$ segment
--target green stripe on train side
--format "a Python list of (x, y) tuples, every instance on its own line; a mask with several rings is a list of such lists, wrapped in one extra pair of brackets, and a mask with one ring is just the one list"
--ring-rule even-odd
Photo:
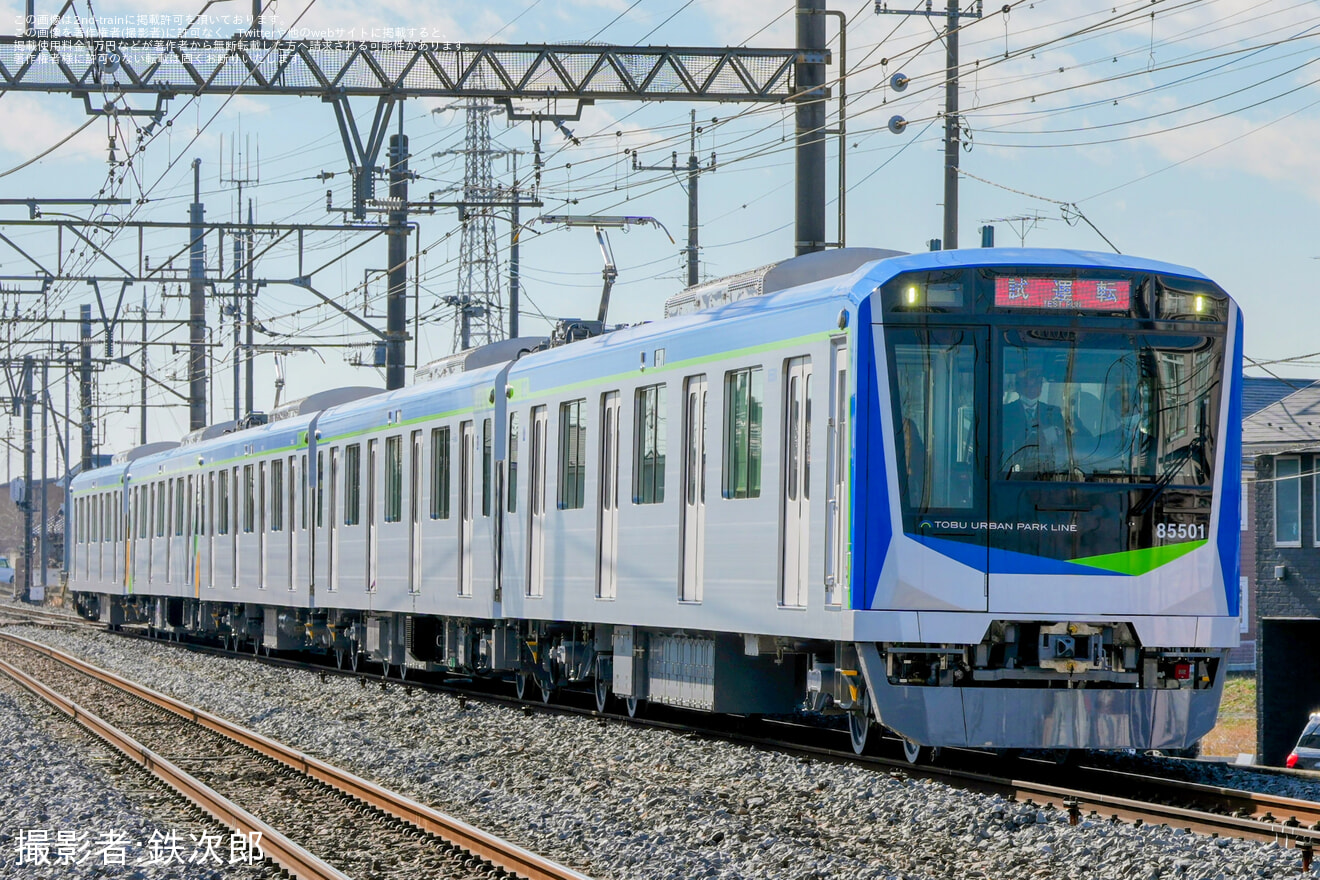
[(1207, 544), (1207, 540), (1198, 540), (1168, 545), (1074, 559), (1068, 561), (1075, 564), (1102, 569), (1116, 573), (1131, 575), (1142, 575), (1177, 559)]

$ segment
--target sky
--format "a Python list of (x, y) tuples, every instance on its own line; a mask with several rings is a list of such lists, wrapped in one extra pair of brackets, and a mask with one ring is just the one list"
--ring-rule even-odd
[[(958, 242), (976, 247), (981, 225), (995, 225), (997, 244), (1123, 252), (1193, 267), (1218, 282), (1243, 305), (1252, 373), (1319, 379), (1320, 343), (1312, 306), (1320, 260), (1314, 145), (1320, 136), (1320, 4), (1293, 0), (1173, 0), (1097, 3), (1080, 0), (1023, 0), (984, 5), (982, 18), (962, 18), (960, 98), (964, 130)], [(702, 277), (714, 279), (793, 256), (793, 114), (785, 105), (599, 102), (568, 124), (579, 144), (553, 129), (491, 117), (496, 183), (511, 184), (513, 150), (524, 193), (536, 183), (530, 167), (539, 139), (541, 208), (522, 212), (653, 216), (671, 234), (649, 226), (609, 232), (619, 276), (611, 298), (611, 322), (660, 319), (664, 301), (683, 287), (687, 208), (683, 175), (631, 169), (634, 154), (643, 166), (686, 165), (693, 109), (701, 162), (699, 200)], [(242, 178), (258, 222), (338, 223), (348, 196), (347, 162), (331, 107), (314, 98), (177, 97), (165, 106), (168, 124), (145, 134), (141, 118), (91, 119), (69, 95), (0, 92), (0, 198), (119, 196), (138, 203), (125, 208), (55, 207), (44, 212), (183, 221), (192, 197), (192, 161), (200, 158), (202, 196), (210, 222), (240, 216), (234, 178)], [(846, 66), (840, 67), (836, 18), (829, 19), (831, 89), (847, 74), (847, 245), (917, 251), (942, 234), (944, 18), (876, 13), (874, 2), (830, 5), (848, 14)], [(792, 47), (792, 4), (751, 0), (524, 0), (419, 4), (402, 0), (277, 0), (266, 8), (265, 34), (365, 39), (422, 37), (457, 42)], [(304, 352), (256, 357), (255, 409), (269, 410), (281, 374), (285, 401), (339, 385), (384, 385), (383, 371), (349, 363), (370, 354), (362, 328), (294, 286), (270, 284), (257, 295), (258, 345), (298, 345)], [(603, 261), (591, 229), (531, 224), (520, 235), (524, 334), (543, 334), (557, 317), (595, 316)], [(408, 271), (418, 279), (418, 338), (408, 357), (424, 364), (453, 351), (456, 326), (444, 298), (456, 293), (462, 232), (454, 210), (416, 216), (423, 255)], [(411, 154), (411, 196), (454, 199), (462, 189), (465, 112), (453, 101), (409, 100), (402, 111)], [(303, 268), (320, 267), (316, 286), (374, 323), (383, 324), (385, 244), (354, 233), (308, 235)], [(9, 356), (46, 355), (48, 342), (75, 342), (75, 325), (32, 322), (43, 314), (70, 317), (93, 296), (87, 284), (58, 284), (44, 303), (29, 283), (6, 281), (0, 294), (0, 330)], [(171, 284), (131, 286), (125, 299), (151, 316), (150, 375), (186, 395), (187, 341), (185, 290)], [(61, 31), (109, 38), (147, 27), (173, 35), (204, 5), (159, 0), (77, 0)], [(139, 443), (139, 374), (113, 362), (98, 370), (97, 443), (104, 452)], [(33, 267), (14, 247), (47, 265), (59, 259), (105, 276), (116, 272), (45, 229), (10, 227), (0, 243), (0, 275), (24, 275)], [(216, 337), (213, 411), (217, 421), (232, 417), (230, 322), (215, 301), (206, 316)], [(148, 441), (175, 439), (187, 431), (188, 406), (154, 382), (149, 387)], [(191, 33), (225, 38), (242, 29), (250, 3), (211, 4)], [(265, 239), (257, 276), (288, 279), (299, 272), (293, 246)], [(185, 230), (146, 233), (142, 250), (155, 266), (186, 247)], [(836, 238), (838, 142), (828, 145), (828, 237)], [(137, 235), (124, 232), (106, 248), (125, 265), (138, 259)], [(131, 312), (124, 353), (139, 363), (137, 311)], [(503, 274), (511, 227), (503, 216), (495, 225)], [(62, 410), (66, 380), (54, 369), (50, 395)], [(355, 101), (359, 124), (369, 127), (373, 102)], [(26, 206), (0, 206), (0, 219), (26, 218)], [(924, 9), (925, 0), (894, 0), (889, 9)], [(22, 9), (14, 5), (5, 33), (17, 33)], [(22, 421), (10, 416), (5, 431), (16, 444)], [(908, 122), (900, 135), (886, 127), (896, 114)], [(888, 84), (900, 72), (910, 84), (900, 93)], [(216, 248), (208, 247), (208, 269), (218, 270)]]

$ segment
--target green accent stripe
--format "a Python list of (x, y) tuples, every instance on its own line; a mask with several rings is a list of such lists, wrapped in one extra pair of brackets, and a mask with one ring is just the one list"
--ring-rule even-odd
[(1077, 564), (1129, 575), (1139, 575), (1144, 574), (1175, 560), (1205, 545), (1207, 540), (1197, 540), (1169, 545), (1075, 559), (1068, 561)]

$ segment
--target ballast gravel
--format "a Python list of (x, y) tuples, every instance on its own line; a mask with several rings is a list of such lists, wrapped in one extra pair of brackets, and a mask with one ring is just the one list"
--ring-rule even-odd
[(277, 875), (265, 863), (250, 864), (254, 852), (243, 846), (231, 852), (228, 832), (198, 814), (142, 771), (134, 770), (70, 721), (0, 674), (0, 878), (125, 878), (129, 880), (257, 880)]
[(547, 715), (392, 686), (386, 691), (351, 680), (193, 654), (168, 645), (97, 633), (15, 628), (15, 632), (57, 647), (332, 762), (597, 878), (785, 878), (789, 880), (887, 878), (1079, 878), (1219, 880), (1299, 876), (1298, 852), (1282, 846), (1204, 837), (1165, 827), (1139, 827), (1092, 816), (1071, 827), (1065, 812), (954, 789), (940, 783), (759, 751), (741, 746), (585, 718)]

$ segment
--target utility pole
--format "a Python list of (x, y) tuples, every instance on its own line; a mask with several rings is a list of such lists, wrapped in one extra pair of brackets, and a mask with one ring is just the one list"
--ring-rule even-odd
[[(706, 171), (715, 171), (717, 164), (715, 155), (712, 151), (709, 163), (703, 168), (696, 153), (696, 137), (698, 130), (696, 123), (696, 111), (692, 109), (690, 120), (690, 152), (687, 163), (688, 233), (687, 245), (684, 250), (687, 268), (687, 287), (695, 286), (699, 279), (699, 214), (698, 185), (699, 175)], [(632, 170), (637, 171), (670, 171), (677, 175), (679, 169), (677, 155), (677, 150), (671, 153), (671, 166), (645, 166), (640, 164), (638, 154), (635, 150), (632, 155)]]
[(43, 601), (48, 583), (47, 571), (49, 555), (49, 520), (47, 482), (49, 477), (48, 466), (48, 425), (50, 412), (49, 389), (49, 356), (42, 363), (41, 475), (41, 490), (40, 506), (41, 528), (40, 535), (40, 578), (41, 594)]
[(147, 381), (148, 373), (147, 300), (146, 293), (144, 288), (142, 303), (141, 337), (142, 347), (141, 357), (140, 398), (141, 413), (140, 418), (140, 432), (139, 445), (145, 445), (147, 441)]
[(80, 417), (81, 439), (81, 468), (84, 473), (93, 468), (93, 409), (92, 396), (91, 309), (90, 303), (80, 306)]
[(66, 499), (65, 514), (62, 571), (69, 571), (72, 550), (68, 537), (72, 530), (69, 525), (72, 514), (72, 506), (68, 503), (72, 476), (70, 427), (71, 423), (70, 394), (71, 378), (66, 359), (66, 367), (64, 379), (64, 406), (63, 410), (64, 418), (63, 444), (64, 456), (63, 482), (64, 498)]
[(245, 415), (251, 415), (254, 411), (254, 377), (253, 373), (254, 359), (254, 327), (255, 321), (254, 306), (256, 290), (254, 273), (255, 253), (254, 213), (252, 198), (248, 199), (248, 220), (245, 232), (246, 244), (246, 318), (244, 359), (246, 363), (245, 380)]
[(22, 502), (23, 512), (23, 578), (22, 597), (26, 602), (31, 599), (33, 554), (32, 530), (33, 522), (33, 505), (32, 501), (33, 481), (33, 411), (35, 401), (33, 391), (34, 358), (29, 355), (23, 358), (22, 372), (24, 485)]
[[(204, 208), (200, 200), (200, 159), (194, 159), (192, 165), (194, 173), (194, 201), (190, 207), (190, 303), (189, 403), (190, 411), (190, 431), (206, 427), (207, 374), (206, 369), (205, 263)], [(145, 438), (145, 399), (143, 405), (143, 435)]]
[[(232, 338), (234, 363), (232, 373), (234, 421), (238, 421), (253, 411), (252, 338), (255, 287), (254, 280), (254, 260), (255, 256), (252, 205), (249, 199), (247, 227), (242, 229), (243, 193), (245, 185), (259, 183), (259, 143), (257, 150), (257, 172), (252, 171), (252, 146), (246, 139), (243, 149), (238, 149), (236, 139), (231, 139), (229, 178), (221, 177), (221, 183), (236, 185), (235, 228), (233, 232), (233, 300), (229, 311), (233, 320)], [(259, 33), (260, 21), (259, 0), (254, 0), (253, 27)], [(244, 362), (247, 366), (246, 383), (242, 382)], [(246, 333), (241, 330), (246, 312)], [(246, 285), (246, 310), (243, 302)], [(238, 171), (239, 164), (243, 165), (243, 172)], [(241, 346), (246, 341), (246, 353)]]
[(942, 15), (945, 19), (944, 39), (946, 48), (944, 177), (944, 205), (942, 249), (956, 249), (958, 245), (958, 183), (959, 155), (961, 143), (961, 126), (959, 116), (959, 18), (980, 18), (982, 14), (982, 0), (977, 0), (975, 10), (961, 11), (961, 0), (947, 0), (946, 10), (942, 13), (932, 9), (928, 1), (926, 10), (891, 10), (877, 0), (876, 13), (918, 15), (930, 18)]
[[(232, 336), (233, 352), (232, 383), (234, 422), (242, 419), (240, 390), (242, 365), (240, 356), (241, 344), (242, 304), (241, 284), (244, 244), (244, 235), (236, 230), (233, 235), (234, 274), (233, 279), (233, 300), (230, 309), (232, 321)], [(241, 218), (241, 189), (240, 187), (239, 215)]]
[(405, 387), (407, 325), (407, 251), (409, 231), (408, 220), (408, 189), (409, 171), (408, 138), (403, 133), (403, 113), (399, 112), (399, 132), (390, 138), (389, 159), (390, 202), (387, 258), (388, 270), (386, 352), (386, 389), (391, 390)]

